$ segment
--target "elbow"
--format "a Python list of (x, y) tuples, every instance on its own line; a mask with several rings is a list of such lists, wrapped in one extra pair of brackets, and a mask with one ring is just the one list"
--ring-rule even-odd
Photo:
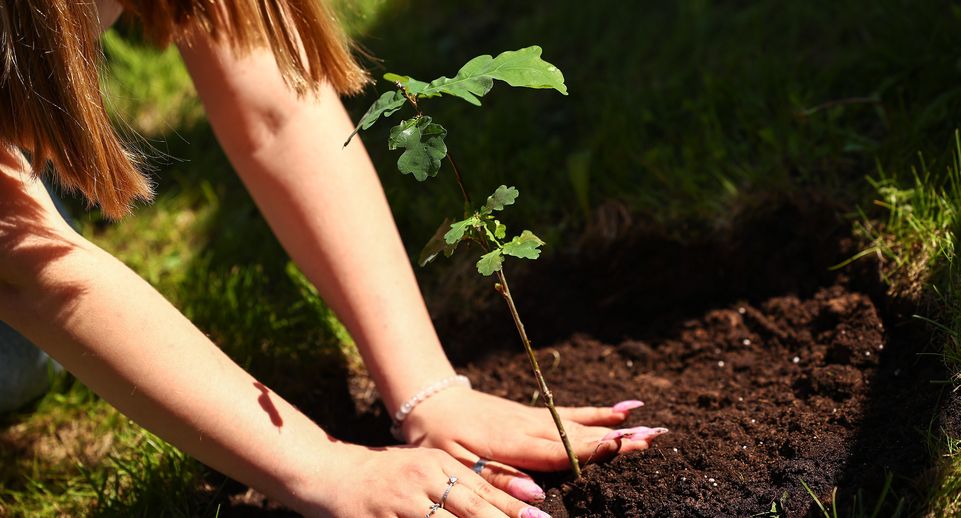
[(76, 289), (66, 289), (72, 274), (70, 265), (76, 262), (65, 259), (88, 253), (96, 248), (78, 235), (61, 217), (43, 185), (35, 178), (25, 161), (12, 154), (0, 153), (0, 319), (36, 309), (49, 315), (50, 304), (72, 293), (76, 293)]
[(232, 159), (249, 159), (275, 152), (273, 144), (283, 132), (293, 115), (287, 110), (280, 106), (257, 106), (243, 117), (240, 124), (225, 124), (214, 119), (215, 129), (222, 130), (217, 132), (223, 135), (222, 144)]
[(36, 229), (32, 232), (24, 230), (12, 235), (5, 233), (0, 237), (0, 303), (0, 320), (18, 320), (18, 315), (31, 314), (43, 314), (50, 315), (72, 305), (85, 290), (83, 276), (72, 271), (78, 257), (89, 253), (91, 247), (82, 245), (82, 238), (61, 235), (57, 232)]

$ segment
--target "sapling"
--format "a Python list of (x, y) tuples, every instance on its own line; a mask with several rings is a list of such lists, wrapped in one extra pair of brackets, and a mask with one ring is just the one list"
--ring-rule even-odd
[(505, 300), (527, 355), (542, 398), (552, 417), (569, 458), (575, 478), (580, 476), (579, 464), (554, 403), (511, 293), (504, 267), (505, 257), (533, 260), (538, 258), (545, 243), (528, 229), (508, 239), (507, 228), (498, 218), (497, 214), (516, 201), (519, 194), (517, 188), (500, 185), (479, 208), (475, 208), (465, 186), (461, 172), (446, 146), (447, 130), (424, 113), (421, 101), (445, 95), (457, 97), (476, 106), (481, 106), (480, 98), (487, 94), (496, 80), (518, 87), (553, 89), (567, 96), (563, 75), (557, 67), (541, 59), (542, 49), (536, 45), (519, 50), (503, 52), (496, 57), (484, 55), (471, 59), (452, 78), (441, 77), (429, 82), (423, 82), (408, 76), (391, 73), (385, 74), (384, 79), (393, 83), (396, 88), (381, 95), (361, 118), (345, 145), (361, 130), (367, 130), (381, 118), (390, 118), (408, 104), (415, 114), (390, 129), (387, 146), (391, 150), (403, 150), (397, 162), (398, 170), (422, 182), (437, 175), (445, 158), (452, 170), (464, 202), (464, 217), (452, 222), (449, 218), (444, 222), (420, 254), (419, 265), (424, 266), (440, 254), (450, 257), (462, 242), (476, 243), (483, 252), (476, 264), (477, 271), (484, 276), (496, 275), (495, 289)]

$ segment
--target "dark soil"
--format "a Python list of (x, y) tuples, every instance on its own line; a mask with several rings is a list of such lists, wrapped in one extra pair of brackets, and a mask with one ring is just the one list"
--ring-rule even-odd
[[(633, 413), (627, 425), (667, 426), (672, 432), (658, 439), (650, 450), (622, 456), (607, 464), (587, 467), (583, 480), (562, 484), (546, 507), (553, 516), (744, 516), (770, 509), (776, 500), (793, 516), (806, 514), (814, 502), (800, 483), (805, 481), (823, 500), (830, 501), (830, 489), (838, 487), (842, 504), (859, 489), (867, 490), (867, 507), (873, 508), (887, 469), (901, 477), (916, 475), (929, 457), (921, 441), (932, 412), (931, 368), (891, 349), (914, 344), (894, 344), (870, 298), (839, 285), (819, 289), (810, 299), (789, 295), (707, 311), (702, 317), (685, 322), (675, 336), (645, 340), (630, 338), (610, 345), (581, 334), (542, 350), (540, 359), (561, 405), (607, 405), (623, 399), (640, 398), (648, 404)], [(529, 378), (524, 355), (495, 355), (470, 366), (467, 372), (480, 389), (519, 401), (530, 401), (534, 389), (512, 381)]]
[[(579, 248), (596, 252), (556, 256), (519, 277), (514, 287), (530, 331), (542, 345), (538, 354), (559, 405), (608, 405), (624, 399), (644, 399), (646, 406), (633, 412), (626, 425), (665, 426), (671, 430), (646, 451), (623, 455), (605, 464), (587, 466), (582, 479), (573, 482), (563, 474), (539, 476), (550, 495), (543, 507), (555, 517), (748, 516), (778, 507), (781, 516), (804, 516), (817, 510), (802, 481), (829, 506), (833, 487), (844, 517), (858, 504), (870, 513), (881, 500), (880, 516), (889, 516), (902, 499), (909, 516), (915, 512), (934, 461), (925, 445), (926, 431), (937, 414), (942, 386), (930, 382), (946, 377), (936, 357), (919, 355), (928, 345), (927, 331), (910, 315), (911, 304), (887, 298), (869, 262), (838, 273), (827, 268), (853, 253), (844, 222), (821, 203), (778, 203), (776, 209), (758, 213), (727, 230), (688, 243), (635, 228), (603, 243), (585, 243)], [(530, 402), (536, 391), (505, 310), (492, 309), (469, 317), (444, 307), (435, 317), (446, 344), (454, 344), (450, 352), (479, 389), (522, 402)], [(341, 438), (374, 444), (388, 444), (384, 411), (354, 387), (354, 420), (340, 412), (319, 411), (312, 416)], [(230, 515), (245, 515), (268, 504), (235, 494)], [(325, 397), (294, 397), (303, 408), (347, 409)], [(893, 482), (882, 502), (881, 489), (889, 473)]]

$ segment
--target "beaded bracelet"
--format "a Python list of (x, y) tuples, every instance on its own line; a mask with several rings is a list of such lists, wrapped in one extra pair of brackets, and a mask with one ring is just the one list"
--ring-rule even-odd
[(468, 378), (463, 375), (455, 375), (437, 381), (425, 387), (419, 391), (413, 396), (403, 403), (393, 416), (393, 423), (391, 427), (391, 433), (398, 441), (404, 441), (401, 431), (401, 425), (416, 406), (430, 397), (441, 391), (454, 386), (464, 386), (470, 389), (471, 384)]

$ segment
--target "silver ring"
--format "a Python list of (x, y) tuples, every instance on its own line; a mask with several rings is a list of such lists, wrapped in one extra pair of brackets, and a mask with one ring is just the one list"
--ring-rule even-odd
[(473, 465), (472, 470), (476, 473), (480, 475), (486, 465), (489, 461), (487, 459), (481, 458)]
[(430, 518), (439, 509), (444, 509), (445, 504), (448, 497), (454, 485), (458, 482), (458, 477), (451, 475), (448, 480), (447, 485), (445, 489), (439, 502), (437, 503), (432, 503), (429, 510), (425, 516), (425, 518)]
[(439, 503), (439, 508), (443, 509), (446, 503), (446, 501), (454, 485), (458, 482), (458, 478), (452, 475), (449, 478), (447, 487), (443, 493)]

